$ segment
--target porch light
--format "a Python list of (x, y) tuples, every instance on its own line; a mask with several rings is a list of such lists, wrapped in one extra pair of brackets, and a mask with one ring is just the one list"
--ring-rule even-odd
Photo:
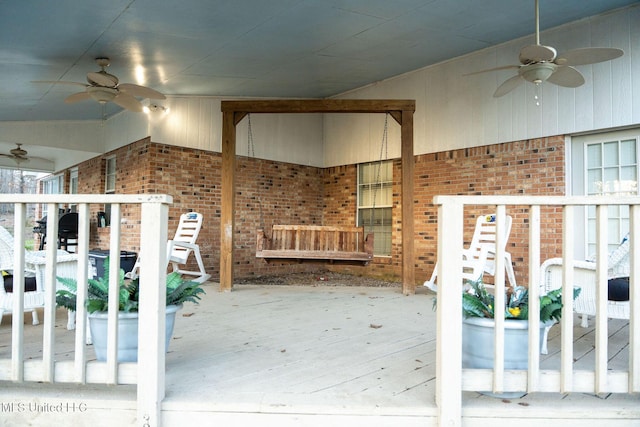
[(149, 114), (158, 112), (163, 114), (166, 115), (170, 112), (170, 108), (156, 104), (151, 104), (147, 106), (143, 106), (143, 111), (145, 114)]

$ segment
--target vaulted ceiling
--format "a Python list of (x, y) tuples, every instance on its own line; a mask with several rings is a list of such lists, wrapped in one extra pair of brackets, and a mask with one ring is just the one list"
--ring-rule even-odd
[[(121, 108), (110, 102), (104, 108), (92, 99), (67, 105), (64, 98), (85, 88), (80, 86), (32, 82), (37, 81), (86, 82), (87, 72), (99, 71), (94, 58), (109, 57), (112, 63), (106, 70), (124, 82), (147, 86), (168, 95), (201, 95), (235, 97), (327, 97), (402, 73), (531, 34), (535, 31), (534, 0), (181, 0), (81, 0), (8, 0), (0, 2), (0, 121), (94, 120), (117, 113)], [(637, 2), (626, 0), (540, 0), (541, 30), (602, 13)]]

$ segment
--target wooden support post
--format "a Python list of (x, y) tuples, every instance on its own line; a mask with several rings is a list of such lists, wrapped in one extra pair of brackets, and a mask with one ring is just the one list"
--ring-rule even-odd
[(408, 295), (415, 294), (414, 243), (414, 168), (413, 141), (413, 111), (402, 110), (401, 137), (401, 159), (402, 181), (401, 201), (402, 207), (402, 278), (403, 294)]
[(221, 221), (220, 276), (220, 291), (231, 291), (233, 284), (233, 262), (235, 195), (236, 144), (236, 124), (234, 118), (234, 112), (223, 112), (222, 141), (222, 182)]

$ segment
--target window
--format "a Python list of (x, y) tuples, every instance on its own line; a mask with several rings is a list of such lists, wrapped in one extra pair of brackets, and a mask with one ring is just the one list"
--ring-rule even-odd
[[(575, 137), (572, 143), (571, 158), (572, 172), (572, 195), (604, 195), (611, 196), (638, 195), (638, 181), (639, 177), (638, 154), (640, 135), (640, 130), (636, 129)], [(629, 229), (629, 211), (627, 207), (610, 206), (608, 210), (608, 240), (609, 250), (615, 249)], [(594, 206), (590, 206), (584, 213), (584, 241), (576, 247), (577, 255), (583, 254), (586, 259), (595, 254), (596, 232), (596, 210)]]
[[(637, 139), (624, 139), (622, 140), (610, 140), (599, 143), (591, 143), (586, 145), (586, 195), (638, 195)], [(610, 206), (608, 213), (608, 228), (610, 251), (618, 246), (622, 238), (629, 231), (629, 212), (628, 207)], [(587, 211), (587, 242), (588, 254), (595, 254), (596, 209), (591, 205)]]
[[(115, 193), (116, 185), (116, 156), (106, 158), (105, 169), (105, 194), (111, 194)], [(105, 204), (104, 207), (105, 227), (110, 225), (111, 204)]]
[(114, 157), (110, 157), (106, 159), (105, 172), (105, 193), (108, 194), (115, 193), (116, 175), (116, 160), (115, 155)]
[(393, 167), (392, 161), (379, 162), (362, 164), (358, 165), (358, 193), (357, 198), (358, 202), (357, 221), (358, 226), (364, 226), (366, 233), (374, 232), (374, 255), (379, 256), (390, 256), (392, 239), (392, 205)]
[[(42, 194), (61, 194), (63, 191), (64, 179), (63, 175), (55, 175), (49, 177), (42, 180)], [(42, 217), (47, 216), (48, 204), (41, 204), (41, 211)]]
[[(69, 194), (78, 194), (78, 168), (74, 168), (70, 170), (69, 183)], [(75, 204), (70, 204), (69, 207), (71, 212), (76, 212), (77, 209)]]

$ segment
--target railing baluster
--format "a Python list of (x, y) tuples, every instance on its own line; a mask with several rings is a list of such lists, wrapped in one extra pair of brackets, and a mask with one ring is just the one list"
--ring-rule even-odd
[(119, 285), (120, 255), (119, 249), (120, 247), (120, 204), (112, 202), (111, 207), (110, 248), (109, 259), (109, 287), (108, 318), (107, 322), (108, 326), (107, 351), (107, 376), (106, 380), (108, 384), (117, 384), (118, 374), (117, 349), (118, 337)]
[(596, 261), (596, 316), (595, 321), (596, 325), (595, 352), (595, 388), (597, 393), (601, 393), (605, 391), (607, 384), (607, 366), (608, 330), (607, 325), (608, 321), (607, 310), (608, 291), (607, 282), (608, 258), (608, 206), (599, 204), (596, 208), (596, 250), (597, 254)]
[(12, 381), (24, 381), (24, 326), (23, 322), (24, 316), (24, 287), (23, 287), (25, 272), (24, 265), (25, 261), (24, 242), (25, 204), (21, 203), (14, 203), (14, 216), (14, 266), (19, 267), (13, 271), (13, 289), (12, 340)]
[(528, 392), (536, 392), (539, 386), (540, 360), (540, 321), (538, 313), (540, 312), (540, 302), (539, 298), (541, 290), (540, 279), (540, 206), (534, 205), (529, 207), (529, 264), (528, 268), (529, 282), (528, 286), (529, 296), (529, 351)]
[(493, 383), (493, 392), (500, 393), (504, 391), (505, 349), (505, 319), (503, 314), (505, 309), (505, 275), (504, 252), (505, 238), (503, 230), (506, 222), (505, 205), (498, 205), (496, 208), (496, 219), (495, 246), (496, 250), (494, 258), (495, 266), (495, 271), (494, 282), (495, 288), (494, 329), (495, 333), (494, 338), (494, 360)]
[(86, 382), (86, 358), (87, 346), (85, 345), (87, 334), (88, 323), (85, 303), (87, 296), (87, 279), (89, 275), (88, 266), (89, 231), (89, 222), (90, 206), (86, 203), (78, 204), (78, 234), (77, 249), (78, 259), (76, 281), (77, 279), (76, 321), (74, 371), (75, 380), (80, 383)]
[(57, 241), (58, 231), (58, 203), (48, 203), (47, 213), (47, 234), (49, 237), (46, 250), (46, 264), (44, 277), (45, 289), (44, 330), (43, 347), (43, 366), (44, 376), (43, 381), (50, 382), (54, 382), (55, 344), (55, 314), (56, 308), (55, 299), (57, 278), (56, 277)]
[[(562, 295), (573, 295), (574, 273), (573, 265), (574, 255), (574, 210), (573, 206), (566, 205), (563, 210), (562, 244), (563, 266), (563, 278)], [(561, 321), (561, 370), (560, 391), (564, 393), (573, 391), (573, 327), (572, 322)], [(573, 298), (563, 298), (562, 320), (573, 319)]]

